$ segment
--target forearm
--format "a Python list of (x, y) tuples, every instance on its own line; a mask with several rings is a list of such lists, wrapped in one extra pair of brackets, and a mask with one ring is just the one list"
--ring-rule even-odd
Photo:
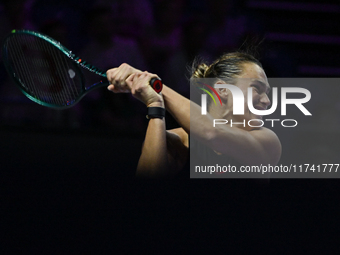
[(190, 132), (190, 100), (181, 95), (170, 88), (163, 84), (163, 88), (162, 93), (167, 111), (171, 114), (181, 127), (189, 134)]
[(145, 139), (143, 146), (141, 155), (138, 163), (136, 175), (142, 177), (140, 176), (151, 177), (161, 177), (167, 174), (168, 159), (167, 158), (166, 132), (165, 122), (164, 119), (154, 118), (150, 119), (146, 134)]
[(166, 107), (167, 111), (171, 114), (182, 128), (189, 134), (191, 134), (196, 137), (200, 140), (206, 143), (210, 140), (213, 135), (212, 132), (214, 131), (213, 124), (213, 119), (210, 114), (204, 115), (201, 114), (201, 107), (188, 99), (184, 97), (170, 88), (164, 85), (162, 92)]

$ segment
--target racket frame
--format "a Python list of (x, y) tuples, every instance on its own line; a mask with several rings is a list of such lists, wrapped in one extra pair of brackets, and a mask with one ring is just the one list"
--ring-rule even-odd
[[(74, 54), (68, 49), (59, 42), (52, 38), (46, 35), (36, 32), (28, 30), (12, 30), (10, 34), (5, 38), (2, 49), (2, 54), (4, 61), (5, 66), (7, 71), (20, 89), (29, 99), (41, 105), (57, 109), (65, 109), (69, 108), (73, 106), (81, 100), (87, 93), (96, 88), (109, 85), (109, 83), (106, 79), (92, 85), (87, 88), (85, 86), (85, 80), (82, 72), (79, 66), (91, 72), (106, 78), (106, 72), (90, 64), (78, 57)], [(38, 99), (30, 94), (25, 88), (22, 84), (20, 80), (15, 74), (8, 60), (8, 54), (6, 44), (7, 39), (17, 34), (22, 34), (31, 35), (37, 37), (46, 41), (61, 51), (65, 55), (74, 62), (78, 73), (80, 74), (83, 91), (74, 101), (70, 102), (65, 105), (58, 105), (45, 102)]]

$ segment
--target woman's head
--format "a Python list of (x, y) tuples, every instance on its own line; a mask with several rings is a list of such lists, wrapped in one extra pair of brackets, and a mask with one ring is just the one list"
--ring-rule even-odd
[(262, 68), (261, 64), (256, 58), (251, 55), (247, 53), (239, 52), (234, 52), (232, 53), (224, 54), (216, 60), (210, 65), (203, 63), (199, 63), (195, 62), (193, 66), (192, 78), (219, 78), (225, 80), (234, 79), (241, 75), (243, 71), (245, 63), (254, 63)]
[[(256, 58), (249, 54), (241, 52), (236, 52), (223, 55), (215, 61), (209, 66), (204, 63), (197, 64), (193, 71), (192, 78), (209, 78), (213, 79), (213, 84), (220, 83), (234, 84), (241, 89), (245, 97), (245, 116), (232, 116), (233, 100), (230, 90), (222, 89), (217, 90), (224, 104), (223, 107), (214, 107), (216, 117), (224, 118), (243, 119), (243, 118), (247, 120), (257, 118), (261, 118), (261, 116), (256, 116), (250, 112), (247, 106), (247, 96), (249, 87), (253, 87), (252, 95), (254, 107), (261, 110), (266, 109), (270, 103), (267, 93), (269, 92), (270, 88), (264, 71), (260, 62)], [(211, 112), (210, 108), (214, 105), (211, 98), (207, 96), (208, 111)], [(261, 86), (257, 84), (262, 84)]]

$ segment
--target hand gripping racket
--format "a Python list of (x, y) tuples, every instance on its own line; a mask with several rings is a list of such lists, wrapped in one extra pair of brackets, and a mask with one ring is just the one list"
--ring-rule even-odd
[[(15, 82), (26, 96), (33, 101), (44, 106), (61, 109), (69, 108), (75, 105), (84, 96), (93, 89), (109, 85), (109, 83), (106, 78), (106, 73), (98, 68), (90, 64), (78, 57), (69, 50), (63, 46), (57, 41), (45, 35), (36, 32), (25, 30), (13, 31), (5, 38), (3, 46), (3, 61), (10, 76)], [(81, 67), (106, 79), (85, 87), (85, 79)], [(153, 78), (150, 81), (150, 85), (157, 93), (161, 92), (163, 85), (159, 79)]]

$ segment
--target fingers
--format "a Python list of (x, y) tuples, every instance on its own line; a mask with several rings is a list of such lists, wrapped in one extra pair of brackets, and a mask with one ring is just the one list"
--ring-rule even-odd
[(110, 85), (106, 88), (112, 92), (117, 93), (126, 93), (126, 91), (124, 91), (118, 87), (115, 86), (111, 84), (112, 85)]
[(141, 72), (135, 73), (129, 76), (126, 80), (126, 82), (130, 88), (131, 89), (134, 83), (141, 85), (145, 85), (149, 86), (150, 84), (150, 80), (153, 78), (161, 79), (156, 75), (151, 73), (149, 73), (146, 71), (143, 72)]
[(127, 93), (132, 92), (130, 93), (135, 94), (136, 91), (140, 91), (144, 89), (150, 89), (150, 81), (153, 77), (158, 78), (158, 76), (147, 72), (138, 72), (140, 73), (136, 73), (132, 74), (125, 80), (123, 86), (121, 83), (117, 82), (113, 84), (114, 81), (111, 80), (112, 85), (111, 83), (107, 88), (109, 88), (107, 89), (115, 93)]
[(132, 96), (141, 101), (147, 106), (156, 103), (162, 105), (164, 105), (162, 96), (155, 91), (150, 85), (150, 80), (153, 78), (159, 78), (157, 75), (146, 72), (135, 72), (129, 75), (124, 81), (124, 85), (122, 85), (118, 82), (115, 81), (115, 79), (119, 80), (118, 76), (123, 74), (118, 72), (121, 70), (113, 68), (115, 69), (111, 69), (107, 72), (108, 78), (113, 84), (108, 85), (108, 90), (112, 91), (112, 92), (116, 93), (131, 92)]
[(134, 81), (139, 78), (140, 74), (143, 74), (141, 73), (133, 73), (135, 74), (131, 74), (125, 81), (129, 86), (130, 83), (130, 86), (133, 82)]
[(153, 77), (157, 77), (156, 75), (149, 73), (145, 71), (145, 72), (140, 73), (136, 73), (130, 76), (126, 81), (127, 84), (133, 96), (144, 102), (148, 101), (148, 98), (153, 97), (155, 97), (157, 94), (150, 85), (150, 81)]
[(108, 70), (106, 74), (108, 80), (111, 84), (106, 88), (115, 93), (130, 93), (134, 96), (139, 97), (144, 97), (144, 95), (148, 95), (147, 97), (155, 92), (150, 85), (150, 79), (155, 78), (161, 79), (157, 75), (146, 72), (148, 71), (143, 72), (130, 66), (130, 65), (124, 63), (117, 68), (113, 68)]
[(114, 88), (111, 87), (111, 90), (109, 87), (108, 89), (114, 92), (129, 92), (129, 88), (127, 87), (126, 80), (129, 76), (135, 73), (141, 72), (140, 70), (136, 69), (129, 65), (125, 63), (123, 63), (117, 68), (113, 68), (108, 70), (106, 74), (108, 80), (113, 86), (114, 84)]

